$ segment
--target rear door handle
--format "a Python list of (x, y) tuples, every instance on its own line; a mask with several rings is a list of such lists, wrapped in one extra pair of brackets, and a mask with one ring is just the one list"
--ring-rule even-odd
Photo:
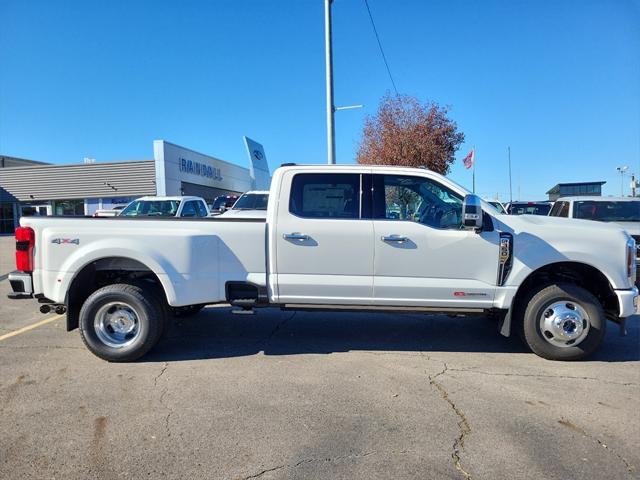
[(391, 235), (389, 236), (383, 236), (381, 237), (382, 241), (387, 242), (404, 243), (410, 240), (406, 237), (397, 235)]
[(293, 240), (304, 241), (309, 239), (309, 236), (305, 234), (299, 233), (291, 233), (287, 234), (283, 234), (283, 238), (287, 240)]

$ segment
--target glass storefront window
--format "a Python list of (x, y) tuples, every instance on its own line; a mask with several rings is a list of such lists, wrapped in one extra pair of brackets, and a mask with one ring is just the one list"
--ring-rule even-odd
[(62, 200), (53, 202), (53, 207), (54, 215), (59, 216), (85, 216), (84, 200), (80, 199), (81, 200)]

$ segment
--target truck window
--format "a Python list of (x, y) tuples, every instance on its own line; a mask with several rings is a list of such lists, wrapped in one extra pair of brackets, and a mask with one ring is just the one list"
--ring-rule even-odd
[(463, 198), (436, 182), (427, 178), (395, 175), (374, 175), (373, 182), (373, 215), (374, 219), (398, 220), (411, 221), (437, 228), (446, 229), (461, 229), (461, 219)]
[(196, 209), (194, 201), (187, 201), (184, 205), (183, 209), (180, 216), (183, 217), (196, 217), (197, 215)]
[(550, 213), (549, 212), (549, 216), (568, 217), (569, 211), (569, 202), (556, 202), (553, 206)]
[(208, 215), (204, 202), (200, 201), (196, 201), (198, 202), (195, 202), (197, 210), (197, 215), (200, 217), (207, 217)]
[(360, 174), (318, 174), (310, 173), (295, 175), (292, 183), (289, 209), (290, 213), (306, 218), (327, 218), (356, 219), (360, 218)]
[(120, 214), (120, 216), (175, 216), (180, 204), (180, 200), (136, 200), (128, 205)]
[(586, 200), (584, 201), (576, 201), (574, 204), (574, 218), (587, 219), (608, 222), (640, 222), (640, 201), (610, 201)]

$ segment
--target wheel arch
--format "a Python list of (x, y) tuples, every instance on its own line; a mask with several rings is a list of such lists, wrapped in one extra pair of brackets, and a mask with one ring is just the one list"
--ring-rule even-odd
[(175, 292), (166, 275), (156, 273), (154, 270), (141, 261), (125, 256), (105, 256), (89, 260), (68, 279), (68, 286), (64, 297), (67, 308), (66, 330), (70, 331), (78, 327), (79, 314), (83, 303), (94, 291), (106, 285), (118, 283), (125, 281), (148, 282), (157, 285), (166, 299), (175, 298)]
[(510, 306), (500, 325), (500, 333), (505, 336), (510, 336), (514, 322), (520, 321), (524, 306), (522, 303), (534, 288), (543, 287), (559, 282), (567, 282), (576, 284), (592, 293), (601, 303), (608, 318), (616, 319), (620, 307), (610, 279), (596, 267), (582, 262), (572, 261), (562, 261), (544, 265), (529, 273), (521, 283), (511, 301)]

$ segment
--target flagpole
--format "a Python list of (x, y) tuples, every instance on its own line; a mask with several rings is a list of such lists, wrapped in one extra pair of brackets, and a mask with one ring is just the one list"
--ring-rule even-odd
[(473, 192), (475, 195), (475, 173), (476, 169), (475, 154), (475, 145), (472, 149), (473, 153), (472, 155), (473, 165), (473, 188)]

